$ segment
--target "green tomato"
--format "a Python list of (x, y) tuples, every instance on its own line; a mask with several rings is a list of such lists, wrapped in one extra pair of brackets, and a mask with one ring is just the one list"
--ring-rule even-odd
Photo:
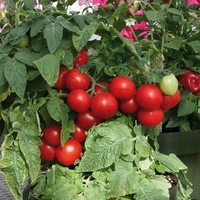
[(55, 56), (61, 59), (64, 59), (65, 55), (65, 50), (61, 49), (57, 49), (54, 53)]
[(173, 74), (169, 74), (171, 75), (167, 75), (163, 77), (160, 83), (160, 86), (159, 86), (162, 92), (166, 95), (174, 95), (176, 92), (178, 88), (178, 81), (175, 75)]
[(28, 46), (29, 42), (29, 38), (28, 35), (24, 35), (23, 37), (17, 45), (16, 45), (18, 48), (22, 48)]

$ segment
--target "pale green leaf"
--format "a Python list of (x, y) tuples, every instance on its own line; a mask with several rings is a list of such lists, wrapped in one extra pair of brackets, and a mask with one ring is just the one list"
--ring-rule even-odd
[(131, 134), (131, 129), (127, 126), (118, 122), (112, 122), (110, 123), (102, 123), (101, 125), (97, 126), (96, 126), (89, 132), (87, 138), (88, 136), (87, 142), (85, 145), (86, 150), (81, 160), (78, 171), (93, 171), (108, 167), (119, 160), (120, 155), (124, 155), (128, 154), (132, 151), (133, 145), (133, 138)]
[(138, 136), (138, 137), (135, 144), (135, 148), (139, 156), (140, 155), (142, 157), (147, 157), (149, 156), (151, 151), (151, 147), (148, 141), (148, 137), (144, 136)]
[(60, 44), (62, 40), (63, 34), (63, 27), (58, 23), (50, 23), (46, 25), (44, 31), (44, 38), (46, 39), (49, 51), (51, 52), (49, 53), (53, 53), (55, 52), (57, 48)]
[(168, 8), (167, 11), (174, 14), (179, 15), (181, 16), (182, 14), (183, 13), (179, 10), (175, 8)]
[(150, 20), (152, 21), (156, 21), (161, 20), (163, 19), (165, 14), (165, 10), (158, 10), (160, 11), (153, 10), (149, 10), (145, 12), (146, 17)]
[(51, 54), (48, 54), (37, 60), (33, 62), (36, 65), (42, 76), (47, 82), (50, 86), (54, 86), (54, 85), (56, 81), (58, 76), (60, 63), (60, 59), (57, 57)]
[(90, 37), (96, 32), (98, 25), (97, 23), (93, 22), (92, 22), (84, 28), (80, 33), (80, 35), (78, 35), (74, 34), (72, 38), (73, 44), (77, 51), (80, 51), (87, 43)]
[(4, 66), (4, 74), (13, 92), (14, 92), (21, 98), (25, 97), (24, 96), (25, 91), (27, 82), (27, 71), (26, 66), (22, 63), (16, 60), (13, 60), (11, 59), (7, 61)]

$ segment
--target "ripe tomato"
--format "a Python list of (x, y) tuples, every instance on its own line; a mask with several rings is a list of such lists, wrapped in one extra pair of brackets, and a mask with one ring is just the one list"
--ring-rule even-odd
[(95, 94), (96, 94), (108, 91), (109, 83), (107, 82), (101, 82), (97, 84), (96, 84), (94, 88), (94, 90)]
[(176, 92), (178, 88), (178, 81), (174, 74), (169, 74), (171, 75), (167, 75), (163, 77), (160, 83), (160, 88), (162, 92), (166, 95), (174, 95)]
[(75, 68), (70, 70), (69, 70), (65, 77), (65, 85), (67, 89), (71, 90), (76, 89), (80, 89), (87, 90), (89, 88), (90, 84), (90, 77), (86, 74), (81, 73), (81, 71), (79, 69)]
[(72, 134), (74, 139), (79, 142), (80, 142), (80, 143), (85, 141), (86, 137), (86, 133), (85, 129), (83, 129), (76, 121), (75, 124), (75, 130)]
[(91, 111), (94, 116), (100, 119), (105, 120), (110, 118), (114, 116), (118, 109), (118, 103), (115, 97), (111, 94), (107, 92), (103, 93), (100, 93), (94, 96), (91, 102)]
[(151, 111), (152, 110), (159, 108), (161, 104), (163, 99), (163, 95), (160, 89), (156, 85), (150, 84), (143, 84), (138, 88), (136, 92), (136, 96), (135, 98), (138, 105), (140, 107), (143, 109)]
[(132, 114), (136, 112), (138, 109), (139, 108), (136, 102), (135, 97), (134, 95), (131, 99), (125, 100), (118, 100), (119, 110), (124, 113), (128, 114)]
[(56, 83), (54, 84), (54, 88), (59, 89), (65, 89), (66, 88), (65, 85), (65, 75), (67, 74), (68, 70), (68, 68), (66, 66), (62, 65), (61, 64), (59, 71), (58, 77)]
[(82, 66), (80, 65), (86, 64), (86, 63), (88, 60), (88, 54), (87, 53), (83, 48), (77, 55), (74, 61), (73, 62), (73, 67)]
[(58, 146), (60, 143), (60, 137), (62, 128), (60, 124), (51, 124), (45, 128), (43, 134), (43, 138), (46, 143), (51, 146)]
[(137, 118), (141, 124), (146, 126), (150, 128), (150, 127), (154, 127), (161, 123), (163, 119), (164, 115), (163, 109), (159, 108), (151, 111), (144, 110), (142, 109), (139, 109), (137, 112)]
[(56, 151), (55, 147), (53, 147), (45, 143), (46, 142), (42, 139), (41, 138), (42, 144), (43, 145), (39, 146), (40, 152), (40, 157), (42, 161), (49, 162), (54, 160), (55, 159)]
[(180, 102), (181, 96), (180, 90), (178, 89), (174, 95), (163, 95), (163, 100), (161, 106), (161, 107), (165, 112), (174, 107)]
[(125, 76), (116, 76), (116, 77), (112, 79), (109, 85), (109, 92), (115, 96), (116, 98), (121, 100), (126, 99), (130, 99), (135, 93), (136, 87), (134, 82), (129, 78)]
[(77, 114), (77, 121), (80, 126), (86, 130), (89, 130), (93, 125), (97, 125), (103, 121), (99, 119), (94, 116), (90, 110), (87, 110), (87, 111), (80, 113)]
[(77, 112), (83, 112), (87, 111), (90, 107), (91, 103), (91, 99), (89, 95), (86, 91), (79, 89), (75, 89), (70, 92), (69, 93), (67, 99), (68, 106), (73, 110)]
[(61, 146), (61, 145), (56, 148), (56, 157), (59, 162), (64, 165), (69, 166), (74, 165), (75, 161), (79, 159), (80, 159), (82, 152), (82, 148), (81, 144), (77, 141), (73, 139), (68, 139), (64, 145), (65, 146)]

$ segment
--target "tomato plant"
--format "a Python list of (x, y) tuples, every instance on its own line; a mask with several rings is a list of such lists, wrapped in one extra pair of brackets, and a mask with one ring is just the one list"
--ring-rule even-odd
[(94, 116), (100, 119), (105, 120), (110, 118), (114, 116), (116, 113), (118, 109), (118, 103), (115, 97), (111, 94), (107, 92), (103, 93), (100, 93), (96, 95), (92, 98), (91, 105), (91, 111)]
[(172, 108), (176, 106), (180, 102), (181, 96), (180, 90), (178, 89), (174, 95), (163, 95), (163, 99), (162, 103), (160, 107), (165, 111), (167, 111)]
[(93, 125), (97, 125), (102, 122), (102, 120), (97, 118), (97, 116), (96, 118), (90, 110), (87, 110), (87, 111), (79, 113), (77, 115), (76, 119), (79, 125), (83, 128), (87, 130), (89, 130)]
[(67, 98), (67, 102), (70, 108), (75, 111), (78, 112), (83, 112), (87, 111), (90, 107), (91, 103), (91, 99), (89, 94), (85, 91), (80, 89), (75, 89), (70, 92), (69, 93)]
[(68, 68), (66, 66), (62, 65), (61, 64), (59, 71), (58, 77), (54, 86), (54, 88), (59, 89), (65, 89), (66, 88), (65, 85), (65, 77), (68, 71)]
[(72, 134), (73, 138), (77, 141), (80, 142), (80, 143), (85, 141), (86, 137), (86, 133), (85, 129), (84, 129), (76, 122), (74, 123), (75, 127), (75, 130)]
[(60, 143), (60, 137), (62, 128), (60, 124), (52, 124), (48, 125), (44, 130), (43, 133), (43, 138), (46, 143), (51, 146), (58, 146)]
[(70, 70), (69, 70), (65, 77), (65, 85), (67, 89), (71, 90), (76, 89), (80, 89), (87, 90), (89, 88), (90, 84), (90, 77), (86, 74), (82, 73), (79, 69), (75, 68), (74, 68)]
[(56, 151), (55, 147), (53, 147), (47, 144), (46, 143), (42, 138), (41, 140), (42, 144), (39, 146), (40, 152), (40, 156), (42, 161), (49, 162), (55, 160)]
[(159, 108), (151, 111), (144, 110), (142, 109), (139, 109), (137, 112), (137, 118), (141, 124), (146, 126), (149, 127), (154, 127), (161, 123), (163, 119), (164, 115), (163, 109)]
[(163, 99), (163, 95), (161, 91), (156, 85), (150, 84), (143, 84), (137, 89), (136, 94), (136, 98), (135, 98), (138, 105), (140, 107), (143, 109), (148, 110), (153, 110), (159, 108), (161, 104)]
[(129, 99), (135, 94), (136, 86), (135, 88), (135, 83), (129, 78), (125, 76), (115, 76), (111, 81), (109, 85), (109, 92), (114, 95), (117, 99)]
[(21, 40), (20, 39), (19, 43), (16, 44), (18, 45), (15, 45), (19, 48), (22, 48), (28, 46), (29, 42), (29, 38), (27, 34), (25, 34)]
[(85, 65), (88, 59), (88, 55), (87, 52), (83, 49), (79, 52), (78, 53), (74, 61), (73, 62), (73, 67), (82, 66), (84, 63)]
[(118, 100), (119, 110), (124, 113), (128, 114), (132, 114), (136, 112), (137, 111), (139, 107), (136, 102), (135, 97), (136, 96), (131, 96), (133, 97), (127, 100)]
[(101, 83), (97, 83), (94, 88), (94, 93), (96, 94), (104, 92), (107, 92), (109, 87), (109, 83), (107, 82), (99, 82)]
[(56, 148), (56, 159), (62, 164), (68, 166), (74, 165), (76, 160), (80, 159), (82, 152), (82, 148), (81, 144), (77, 141), (73, 139), (68, 139), (64, 145), (65, 146), (61, 146), (61, 145)]

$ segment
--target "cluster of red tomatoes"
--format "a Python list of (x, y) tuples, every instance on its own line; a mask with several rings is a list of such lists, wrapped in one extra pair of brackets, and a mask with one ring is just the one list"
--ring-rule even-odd
[[(91, 128), (91, 127), (111, 118), (119, 111), (125, 114), (134, 114), (140, 123), (148, 127), (154, 127), (161, 123), (164, 116), (164, 112), (176, 106), (180, 100), (180, 92), (177, 88), (173, 94), (167, 95), (161, 90), (167, 90), (168, 93), (168, 88), (164, 88), (165, 84), (162, 84), (162, 87), (152, 84), (143, 84), (137, 88), (133, 80), (125, 76), (117, 76), (108, 82), (95, 83), (91, 79), (90, 75), (82, 73), (80, 69), (76, 67), (88, 62), (84, 54), (84, 59), (79, 59), (84, 62), (78, 63), (76, 58), (76, 63), (72, 69), (69, 69), (61, 64), (59, 75), (54, 87), (58, 90), (67, 90), (67, 97), (64, 99), (71, 110), (72, 110), (76, 113), (75, 126), (75, 133), (72, 134), (72, 139), (67, 140), (66, 144), (62, 146), (58, 143), (52, 147), (56, 147), (55, 156), (59, 162), (65, 165), (72, 165), (76, 159), (79, 159), (82, 152), (81, 144), (79, 143), (84, 142), (86, 137), (85, 132)], [(46, 129), (43, 136), (43, 142), (52, 146), (47, 140), (48, 136), (46, 136)], [(71, 143), (78, 143), (74, 146), (78, 146), (78, 151), (71, 147)], [(40, 149), (42, 154), (42, 145)], [(76, 154), (72, 154), (74, 150)], [(79, 132), (77, 137), (77, 132)], [(71, 154), (76, 156), (71, 156)], [(170, 85), (169, 79), (168, 81)]]

